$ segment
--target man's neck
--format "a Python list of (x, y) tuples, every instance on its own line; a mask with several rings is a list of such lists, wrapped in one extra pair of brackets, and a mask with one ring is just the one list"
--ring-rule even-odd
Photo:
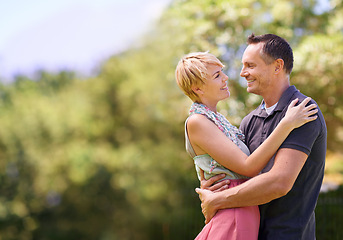
[(280, 86), (279, 86), (272, 91), (272, 93), (267, 94), (269, 95), (262, 96), (264, 100), (266, 108), (268, 108), (276, 104), (280, 99), (283, 93), (287, 90), (290, 85), (289, 82), (288, 84), (284, 84)]

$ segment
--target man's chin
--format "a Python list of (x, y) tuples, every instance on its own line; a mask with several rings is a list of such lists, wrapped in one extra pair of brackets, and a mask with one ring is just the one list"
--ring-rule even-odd
[(247, 92), (250, 93), (261, 96), (261, 92), (260, 92), (255, 89), (251, 88), (247, 88)]
[(247, 92), (250, 93), (255, 93), (254, 89), (250, 87), (247, 87)]

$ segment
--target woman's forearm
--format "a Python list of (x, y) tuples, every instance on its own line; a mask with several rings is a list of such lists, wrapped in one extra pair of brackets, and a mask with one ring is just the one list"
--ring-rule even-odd
[(291, 125), (286, 122), (281, 121), (279, 124), (266, 140), (249, 156), (246, 159), (246, 171), (248, 172), (248, 176), (252, 177), (257, 175), (265, 166), (275, 153), (287, 137), (292, 130), (294, 129)]

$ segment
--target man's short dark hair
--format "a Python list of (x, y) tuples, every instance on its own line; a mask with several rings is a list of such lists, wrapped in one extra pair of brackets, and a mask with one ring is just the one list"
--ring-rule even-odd
[(292, 48), (290, 46), (286, 40), (281, 37), (278, 36), (273, 34), (267, 34), (255, 36), (253, 32), (248, 38), (247, 41), (248, 44), (256, 44), (261, 42), (265, 44), (264, 45), (262, 49), (261, 56), (263, 59), (267, 64), (271, 64), (274, 60), (278, 59), (282, 59), (284, 62), (284, 68), (287, 74), (290, 74), (293, 68), (293, 61), (294, 61)]

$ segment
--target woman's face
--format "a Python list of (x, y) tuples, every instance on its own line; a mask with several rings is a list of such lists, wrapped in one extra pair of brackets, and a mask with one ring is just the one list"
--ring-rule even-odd
[(223, 70), (221, 66), (215, 65), (210, 63), (207, 67), (207, 77), (205, 83), (200, 87), (202, 91), (202, 95), (203, 101), (205, 100), (213, 102), (217, 102), (224, 99), (228, 98), (230, 95), (229, 89), (227, 85), (228, 77), (222, 70)]

